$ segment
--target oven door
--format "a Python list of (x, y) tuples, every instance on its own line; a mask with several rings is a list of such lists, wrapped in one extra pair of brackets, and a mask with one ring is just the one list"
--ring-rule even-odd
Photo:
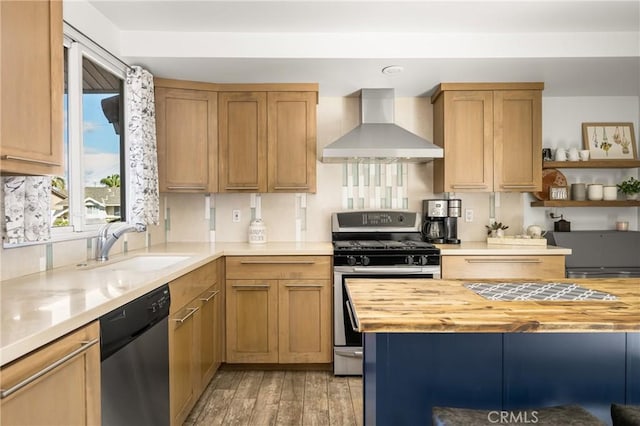
[(399, 279), (407, 278), (424, 279), (440, 279), (440, 265), (435, 266), (415, 267), (408, 266), (392, 267), (356, 267), (340, 266), (334, 267), (334, 375), (362, 375), (362, 360), (363, 354), (361, 333), (357, 331), (352, 307), (347, 292), (345, 283), (348, 278)]

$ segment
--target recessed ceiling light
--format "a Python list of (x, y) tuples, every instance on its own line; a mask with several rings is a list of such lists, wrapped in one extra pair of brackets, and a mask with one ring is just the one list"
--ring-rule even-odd
[(382, 73), (388, 75), (395, 75), (401, 73), (405, 69), (401, 66), (393, 65), (391, 66), (387, 66), (382, 69)]

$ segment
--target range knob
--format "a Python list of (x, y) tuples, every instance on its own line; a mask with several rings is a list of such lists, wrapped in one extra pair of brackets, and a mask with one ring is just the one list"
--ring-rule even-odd
[(410, 255), (407, 255), (405, 259), (406, 264), (409, 265), (413, 265), (414, 263), (414, 256)]
[(419, 264), (423, 266), (427, 265), (428, 263), (428, 256), (424, 255), (420, 256)]
[(364, 266), (368, 266), (370, 263), (370, 258), (367, 256), (361, 256), (361, 264)]
[(355, 257), (353, 256), (347, 256), (347, 263), (349, 266), (353, 266), (356, 265), (357, 262)]

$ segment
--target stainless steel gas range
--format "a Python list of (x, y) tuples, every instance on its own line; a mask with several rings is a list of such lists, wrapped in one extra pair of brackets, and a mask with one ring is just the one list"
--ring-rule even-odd
[(345, 281), (350, 278), (440, 278), (440, 250), (433, 245), (422, 241), (420, 221), (420, 214), (415, 212), (397, 211), (352, 211), (332, 214), (332, 240), (334, 248), (333, 260), (334, 264), (334, 375), (362, 375), (362, 334), (354, 330), (353, 312), (345, 286)]

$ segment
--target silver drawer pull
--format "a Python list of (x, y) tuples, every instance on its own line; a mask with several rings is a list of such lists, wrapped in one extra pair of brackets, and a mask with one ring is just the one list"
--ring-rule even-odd
[(520, 263), (527, 264), (535, 264), (542, 263), (542, 260), (538, 259), (510, 259), (466, 259), (466, 263), (489, 263), (493, 264), (498, 263), (505, 263), (516, 264)]
[(483, 189), (487, 188), (487, 184), (459, 184), (450, 186), (454, 189)]
[(12, 160), (32, 163), (44, 165), (58, 167), (62, 165), (60, 163), (43, 160), (40, 160), (23, 157), (10, 155), (3, 155), (2, 158), (4, 160)]
[(235, 288), (241, 288), (239, 289), (246, 288), (248, 289), (253, 288), (270, 288), (270, 284), (232, 284), (232, 287)]
[(501, 185), (502, 188), (509, 189), (521, 189), (534, 188), (537, 186), (530, 184), (504, 184), (506, 185)]
[(189, 312), (182, 318), (177, 319), (173, 319), (171, 320), (181, 324), (183, 323), (196, 312), (200, 309), (197, 307), (195, 308), (187, 308), (187, 309)]
[(218, 289), (217, 291), (214, 291), (210, 292), (210, 296), (206, 298), (200, 298), (199, 300), (204, 302), (208, 302), (209, 301), (219, 293)]
[(274, 189), (277, 190), (292, 190), (303, 189), (307, 189), (310, 187), (307, 185), (303, 186), (275, 186)]
[(311, 260), (300, 261), (284, 260), (255, 260), (257, 261), (249, 260), (244, 260), (239, 263), (244, 264), (252, 264), (256, 265), (263, 264), (276, 264), (281, 265), (285, 264), (302, 265), (311, 264), (315, 264), (315, 261)]
[(321, 284), (285, 284), (285, 287), (302, 288), (320, 288), (324, 286)]
[(257, 190), (259, 189), (258, 186), (227, 186), (223, 189), (228, 190)]
[(172, 190), (204, 190), (207, 188), (204, 186), (167, 186), (167, 189)]
[(0, 399), (3, 399), (7, 397), (51, 371), (77, 355), (85, 351), (90, 347), (98, 343), (100, 338), (97, 338), (90, 341), (83, 341), (80, 347), (70, 353), (27, 378), (8, 389), (0, 391)]

